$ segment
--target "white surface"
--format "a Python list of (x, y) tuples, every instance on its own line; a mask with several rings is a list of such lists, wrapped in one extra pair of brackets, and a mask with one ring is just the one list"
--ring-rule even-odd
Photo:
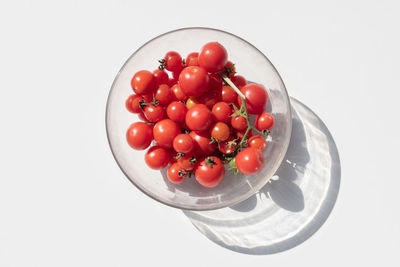
[[(130, 1), (67, 1), (60, 3), (53, 1), (1, 1), (0, 6), (0, 110), (1, 114), (0, 153), (0, 266), (139, 266), (171, 263), (177, 266), (323, 266), (364, 265), (399, 266), (398, 254), (400, 239), (398, 151), (400, 147), (398, 114), (400, 43), (398, 28), (399, 1), (262, 1), (263, 6), (250, 2), (228, 2), (207, 1), (180, 4), (176, 1), (147, 1), (134, 3)], [(265, 256), (252, 256), (236, 253), (216, 245), (200, 234), (180, 211), (162, 205), (147, 197), (132, 186), (115, 164), (107, 144), (104, 123), (106, 97), (115, 75), (128, 56), (147, 40), (165, 31), (186, 26), (208, 26), (230, 31), (246, 39), (264, 52), (277, 67), (290, 93), (309, 107), (324, 121), (335, 139), (341, 160), (341, 187), (336, 205), (331, 215), (319, 231), (303, 244), (286, 252)]]

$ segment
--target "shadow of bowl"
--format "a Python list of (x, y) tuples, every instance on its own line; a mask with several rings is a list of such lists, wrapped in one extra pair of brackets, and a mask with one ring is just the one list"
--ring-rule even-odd
[(285, 158), (280, 167), (270, 182), (249, 199), (231, 207), (210, 211), (197, 212), (193, 211), (183, 211), (198, 230), (215, 243), (237, 252), (249, 254), (271, 254), (287, 250), (300, 244), (306, 240), (321, 227), (328, 217), (336, 201), (340, 185), (341, 170), (338, 152), (334, 141), (328, 129), (315, 113), (295, 99), (291, 98), (293, 117), (292, 122), (293, 126), (290, 144)]

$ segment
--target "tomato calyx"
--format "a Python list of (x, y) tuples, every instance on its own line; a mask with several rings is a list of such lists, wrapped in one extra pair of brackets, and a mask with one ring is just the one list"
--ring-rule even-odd
[(235, 68), (235, 64), (233, 64), (228, 67), (224, 66), (224, 72), (223, 72), (227, 77), (231, 77), (229, 76), (236, 74)]
[(205, 163), (208, 167), (212, 168), (213, 166), (213, 165), (217, 164), (213, 158), (212, 157), (208, 157), (205, 159)]
[(267, 129), (265, 129), (261, 131), (262, 135), (264, 136), (268, 136), (269, 135), (271, 131)]
[(193, 165), (197, 162), (197, 160), (193, 155), (189, 160), (190, 164)]
[(238, 144), (237, 141), (239, 139), (234, 139), (230, 141), (228, 141), (226, 142), (229, 147), (232, 148), (232, 147), (236, 148)]
[(189, 174), (186, 170), (182, 169), (178, 171), (178, 176), (180, 177), (184, 177), (188, 175)]
[(144, 111), (145, 106), (151, 105), (156, 106), (160, 105), (159, 104), (159, 102), (154, 96), (152, 102), (148, 103), (146, 103), (144, 99), (140, 100), (139, 102), (139, 106), (142, 111)]
[(185, 153), (177, 153), (177, 156), (176, 154), (175, 159), (179, 159), (185, 157)]
[(157, 69), (164, 70), (166, 66), (166, 62), (165, 59), (161, 59), (157, 61), (161, 64), (157, 67), (159, 68)]

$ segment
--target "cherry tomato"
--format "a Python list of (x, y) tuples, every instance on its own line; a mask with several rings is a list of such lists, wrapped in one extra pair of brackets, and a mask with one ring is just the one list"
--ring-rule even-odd
[(250, 147), (252, 147), (257, 149), (261, 151), (264, 151), (266, 149), (267, 145), (267, 143), (265, 139), (261, 136), (252, 136), (248, 141), (249, 148)]
[(227, 85), (222, 87), (220, 98), (223, 102), (230, 103), (235, 103), (237, 100), (238, 96), (236, 92), (235, 92), (233, 88)]
[(142, 95), (141, 96), (144, 100), (145, 103), (149, 103), (153, 101), (153, 93), (151, 93)]
[(217, 102), (212, 108), (212, 116), (215, 121), (220, 122), (228, 123), (231, 120), (230, 115), (232, 111), (231, 112), (231, 107), (225, 102)]
[(195, 98), (188, 98), (186, 102), (186, 106), (188, 110), (189, 109), (196, 105), (197, 104), (199, 104), (199, 100), (198, 102)]
[(260, 131), (265, 130), (270, 130), (274, 125), (274, 118), (270, 113), (264, 112), (263, 113), (257, 116), (255, 120), (255, 125), (256, 129)]
[(163, 107), (158, 105), (157, 106), (153, 105), (146, 105), (144, 109), (144, 114), (147, 119), (152, 122), (156, 122), (162, 120), (165, 116), (165, 111)]
[(195, 175), (196, 179), (202, 186), (207, 187), (214, 187), (220, 184), (222, 181), (225, 175), (225, 169), (223, 164), (221, 160), (217, 157), (213, 156), (209, 156), (200, 162), (198, 166), (196, 167), (195, 171)]
[(185, 120), (186, 124), (191, 130), (198, 131), (202, 131), (208, 129), (212, 122), (212, 118), (211, 111), (203, 104), (197, 104), (190, 108), (186, 114)]
[(209, 80), (210, 80), (209, 84), (208, 91), (214, 90), (218, 91), (221, 90), (223, 84), (222, 79), (220, 75), (216, 73), (210, 73), (209, 76)]
[(247, 129), (247, 119), (242, 116), (235, 116), (231, 117), (231, 124), (233, 128), (239, 131), (243, 131), (243, 130)]
[(181, 88), (183, 92), (186, 96), (192, 96), (196, 97), (201, 95), (208, 89), (209, 83), (209, 78), (208, 74), (205, 69), (197, 66), (189, 66), (182, 70), (179, 76), (179, 83)]
[[(245, 95), (246, 99), (246, 102), (249, 114), (260, 114), (265, 110), (267, 103), (268, 99), (268, 95), (267, 92), (264, 87), (261, 86), (256, 84), (248, 84), (244, 86), (239, 90)], [(238, 95), (238, 102), (240, 106), (242, 104), (242, 100)]]
[(165, 119), (156, 123), (153, 129), (153, 134), (155, 142), (156, 141), (159, 146), (166, 148), (172, 148), (173, 141), (176, 136), (181, 133), (180, 129), (177, 123), (169, 119)]
[(147, 148), (150, 144), (153, 139), (153, 136), (152, 125), (147, 124), (143, 122), (136, 122), (132, 124), (131, 124), (126, 133), (126, 136), (128, 144), (134, 149), (139, 150), (143, 150)]
[(178, 70), (180, 71), (176, 71), (172, 72), (172, 76), (174, 80), (178, 81), (179, 79), (180, 74), (183, 69)]
[(193, 153), (187, 153), (189, 154), (185, 154), (184, 156), (177, 159), (177, 162), (184, 170), (189, 171), (193, 170), (196, 166), (198, 162), (197, 163), (197, 158), (195, 157)]
[[(242, 139), (247, 129), (240, 131), (236, 131), (236, 137), (240, 139)], [(253, 136), (253, 132), (251, 128), (250, 130), (246, 136), (246, 138), (249, 138)]]
[(224, 67), (225, 74), (226, 73), (230, 75), (227, 75), (231, 80), (232, 78), (236, 72), (235, 63), (234, 65), (231, 61), (227, 61)]
[(180, 86), (178, 85), (180, 84), (176, 84), (172, 86), (171, 91), (172, 89), (173, 98), (174, 100), (179, 101), (186, 101), (188, 98), (183, 92)]
[(178, 83), (178, 79), (177, 79), (173, 77), (169, 78), (169, 79), (167, 83), (167, 85), (171, 87), (171, 88)]
[(157, 69), (153, 71), (153, 75), (155, 79), (156, 83), (156, 88), (162, 84), (167, 84), (169, 80), (169, 76), (168, 75), (164, 70)]
[(154, 146), (150, 147), (145, 156), (145, 161), (148, 166), (152, 169), (156, 170), (160, 170), (166, 167), (168, 164), (170, 160), (170, 153), (166, 149), (159, 146)]
[(173, 99), (173, 95), (171, 90), (169, 86), (166, 84), (161, 84), (158, 88), (155, 94), (155, 98), (158, 100), (159, 104), (164, 105), (168, 104)]
[(219, 92), (216, 90), (209, 90), (200, 96), (196, 98), (195, 102), (205, 104), (210, 110), (219, 100)]
[(149, 122), (149, 121), (146, 117), (143, 112), (139, 112), (141, 113), (138, 113), (138, 118), (143, 121), (145, 122)]
[(179, 134), (174, 138), (173, 143), (173, 147), (176, 152), (181, 153), (187, 153), (191, 152), (194, 148), (194, 142), (192, 138), (189, 134)]
[(240, 89), (247, 84), (247, 82), (243, 76), (237, 75), (238, 76), (233, 76), (231, 79), (232, 82)]
[(181, 102), (175, 101), (174, 101), (170, 103), (167, 108), (167, 116), (172, 120), (177, 122), (181, 122), (185, 120), (185, 117), (187, 112), (187, 108), (185, 104)]
[(198, 59), (199, 66), (203, 67), (208, 72), (214, 73), (219, 71), (223, 71), (224, 65), (226, 64), (228, 56), (226, 50), (222, 45), (217, 42), (209, 42), (203, 46), (199, 54)]
[(195, 155), (202, 156), (210, 155), (211, 154), (215, 151), (217, 147), (216, 143), (211, 143), (210, 145), (211, 139), (209, 133), (205, 131), (201, 132), (192, 131), (190, 134), (195, 143), (194, 150), (193, 150)]
[(246, 175), (251, 175), (256, 174), (260, 172), (264, 163), (264, 158), (261, 152), (257, 149), (252, 147), (248, 147), (238, 153), (235, 158), (235, 162), (236, 166), (240, 172)]
[(142, 112), (142, 111), (139, 106), (139, 100), (144, 98), (140, 96), (135, 94), (132, 94), (126, 99), (125, 106), (128, 111), (132, 113), (138, 113)]
[(183, 69), (183, 65), (182, 58), (179, 53), (178, 53), (174, 51), (170, 51), (165, 55), (164, 59), (165, 61), (165, 68), (168, 70), (172, 72), (179, 71), (182, 69)]
[(230, 129), (227, 124), (226, 124), (222, 122), (216, 122), (210, 129), (210, 135), (218, 141), (223, 141), (227, 140), (230, 134)]
[(145, 70), (141, 70), (136, 73), (133, 77), (131, 81), (131, 86), (135, 93), (138, 94), (146, 94), (150, 93), (154, 90), (156, 83), (156, 81), (153, 75), (150, 71)]
[(173, 183), (181, 183), (187, 176), (187, 172), (177, 163), (173, 163), (169, 168), (167, 172), (167, 176), (170, 182), (171, 181)]
[(187, 56), (185, 62), (187, 67), (188, 66), (198, 66), (198, 54), (197, 52), (193, 52), (191, 53)]
[(229, 154), (233, 153), (236, 149), (237, 144), (238, 146), (238, 140), (237, 142), (233, 136), (230, 136), (227, 140), (219, 143), (218, 146), (219, 151), (224, 154)]

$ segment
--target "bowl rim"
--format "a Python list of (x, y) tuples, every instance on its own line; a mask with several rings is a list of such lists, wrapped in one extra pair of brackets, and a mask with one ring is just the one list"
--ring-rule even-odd
[(278, 163), (273, 173), (277, 173), (276, 172), (283, 160), (283, 159), (287, 152), (291, 137), (292, 131), (292, 109), (289, 96), (283, 80), (276, 68), (263, 52), (246, 40), (238, 36), (227, 31), (208, 27), (194, 27), (187, 27), (171, 30), (158, 35), (146, 42), (134, 51), (127, 59), (119, 70), (114, 79), (109, 92), (106, 103), (105, 116), (105, 121), (107, 140), (114, 159), (120, 169), (128, 180), (138, 189), (146, 195), (156, 201), (165, 205), (182, 210), (197, 211), (215, 210), (232, 206), (244, 201), (253, 195), (264, 186), (265, 186), (272, 176), (265, 179), (265, 181), (252, 188), (252, 194), (249, 195), (242, 198), (239, 198), (235, 201), (226, 205), (208, 208), (208, 207), (203, 208), (199, 207), (184, 207), (165, 202), (157, 197), (157, 196), (146, 191), (129, 178), (128, 174), (123, 169), (118, 160), (111, 144), (111, 138), (108, 129), (108, 119), (110, 98), (115, 87), (115, 84), (121, 73), (129, 62), (136, 54), (140, 50), (149, 43), (158, 38), (165, 35), (184, 30), (209, 30), (219, 32), (230, 35), (239, 39), (249, 45), (256, 50), (269, 62), (283, 86), (283, 92), (287, 99), (287, 107), (289, 115), (289, 134), (286, 142), (283, 147), (278, 159), (279, 165)]

